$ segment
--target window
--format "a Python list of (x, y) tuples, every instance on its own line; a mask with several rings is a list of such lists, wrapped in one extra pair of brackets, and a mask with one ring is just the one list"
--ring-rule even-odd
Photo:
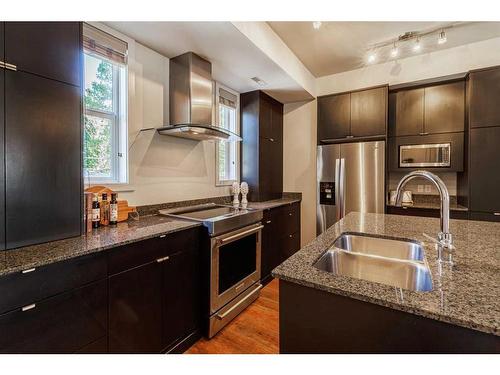
[[(227, 185), (232, 185), (232, 183), (239, 180), (239, 142), (227, 142), (219, 141), (216, 145), (216, 185), (220, 186)], [(234, 133), (239, 135), (239, 94), (230, 89), (216, 83), (216, 109), (217, 125)]]
[(126, 115), (127, 93), (125, 59), (109, 47), (110, 43), (106, 39), (115, 38), (85, 23), (84, 32), (84, 90), (84, 178), (89, 180), (89, 184), (102, 183), (127, 183), (127, 130)]

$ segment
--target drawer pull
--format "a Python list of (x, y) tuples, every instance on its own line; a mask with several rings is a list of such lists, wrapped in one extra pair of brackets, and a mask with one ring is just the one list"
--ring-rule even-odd
[(419, 135), (424, 136), (430, 134), (427, 132), (420, 132)]
[(32, 309), (36, 307), (36, 304), (32, 304), (22, 307), (21, 311), (22, 310), (24, 312)]
[(165, 238), (166, 236), (166, 234), (162, 234), (164, 235), (160, 235), (159, 238)]
[(294, 237), (292, 236), (294, 235), (289, 235), (290, 238)]
[(292, 216), (292, 213), (289, 213), (289, 216)]
[(496, 216), (500, 216), (500, 212), (494, 212), (493, 215)]
[(265, 222), (267, 223), (265, 224), (270, 224), (271, 222), (271, 220), (269, 220)]
[(22, 270), (22, 272), (23, 274), (30, 273), (36, 270), (36, 268), (29, 268), (31, 269)]
[(169, 259), (169, 256), (167, 256), (160, 258), (156, 259), (157, 262), (160, 263), (165, 261)]
[(4, 63), (4, 67), (7, 69), (14, 71), (17, 71), (17, 66), (13, 64), (8, 63)]

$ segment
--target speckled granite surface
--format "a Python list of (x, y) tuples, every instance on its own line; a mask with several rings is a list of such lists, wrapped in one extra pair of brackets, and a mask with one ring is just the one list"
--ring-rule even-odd
[(157, 215), (141, 217), (138, 221), (130, 220), (119, 224), (115, 227), (106, 227), (100, 228), (86, 235), (57, 241), (0, 252), (0, 276), (30, 268), (49, 264), (83, 255), (102, 251), (114, 247), (181, 230), (201, 225), (200, 223), (177, 220)]
[[(499, 336), (500, 316), (500, 295), (499, 291), (500, 271), (500, 223), (454, 220), (450, 223), (456, 249), (453, 267), (443, 266), (440, 270), (434, 245), (422, 233), (435, 237), (439, 229), (439, 219), (393, 215), (351, 213), (334, 225), (271, 272), (274, 277), (306, 286), (388, 307)], [(426, 258), (432, 274), (433, 292), (413, 292), (402, 289), (343, 276), (338, 276), (316, 269), (312, 265), (343, 231), (360, 232), (419, 240), (424, 244)]]

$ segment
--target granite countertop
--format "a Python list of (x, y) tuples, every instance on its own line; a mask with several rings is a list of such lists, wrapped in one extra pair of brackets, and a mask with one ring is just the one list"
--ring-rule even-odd
[(130, 220), (120, 223), (115, 227), (103, 227), (82, 236), (4, 251), (0, 251), (0, 276), (32, 268), (37, 267), (80, 256), (105, 250), (114, 247), (155, 237), (161, 234), (166, 234), (202, 225), (200, 223), (189, 221), (178, 220), (158, 215), (141, 216), (139, 220)]
[[(445, 265), (439, 267), (435, 245), (426, 238), (423, 233), (434, 237), (439, 230), (439, 219), (395, 215), (373, 214), (364, 214), (353, 212), (334, 225), (271, 272), (274, 277), (306, 286), (372, 303), (499, 336), (500, 316), (500, 295), (499, 290), (500, 260), (500, 223), (454, 220), (449, 221), (456, 249), (453, 266)], [(312, 265), (340, 234), (347, 231), (367, 233), (419, 240), (424, 244), (425, 256), (432, 274), (433, 288), (432, 292), (413, 292), (390, 286), (342, 276), (338, 276), (316, 269)]]
[[(138, 220), (130, 220), (120, 223), (115, 227), (110, 226), (100, 228), (82, 236), (4, 251), (0, 251), (0, 276), (21, 271), (29, 268), (38, 267), (88, 254), (97, 252), (129, 243), (152, 238), (161, 234), (166, 234), (202, 225), (201, 223), (187, 220), (180, 220), (156, 214), (158, 207), (162, 208), (168, 206), (181, 207), (183, 202), (177, 202), (169, 204), (158, 205), (153, 208), (142, 208), (143, 213)], [(264, 202), (249, 202), (249, 207), (259, 209), (272, 208), (302, 200), (300, 194), (288, 193), (292, 196), (284, 196), (283, 198)], [(210, 198), (202, 200), (190, 201), (197, 204), (210, 202)], [(214, 200), (218, 203), (229, 203), (226, 201)]]

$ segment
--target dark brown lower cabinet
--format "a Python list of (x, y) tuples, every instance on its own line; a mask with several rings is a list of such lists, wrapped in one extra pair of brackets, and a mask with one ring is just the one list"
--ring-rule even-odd
[(265, 210), (263, 217), (263, 226), (264, 224), (261, 254), (261, 281), (265, 284), (271, 280), (271, 271), (300, 249), (300, 202), (298, 202), (279, 207)]
[(496, 213), (480, 212), (470, 212), (470, 220), (483, 221), (500, 222), (500, 213), (494, 214)]
[(0, 315), (0, 353), (73, 353), (100, 339), (105, 339), (107, 332), (107, 293), (106, 280), (101, 280), (80, 288), (61, 294), (39, 302), (33, 303), (22, 308)]
[[(440, 217), (440, 210), (438, 209), (419, 208), (413, 207), (401, 207), (387, 206), (387, 214), (402, 215), (414, 216), (425, 217)], [(450, 210), (450, 219), (457, 219), (466, 220), (470, 217), (468, 211), (456, 210)]]

